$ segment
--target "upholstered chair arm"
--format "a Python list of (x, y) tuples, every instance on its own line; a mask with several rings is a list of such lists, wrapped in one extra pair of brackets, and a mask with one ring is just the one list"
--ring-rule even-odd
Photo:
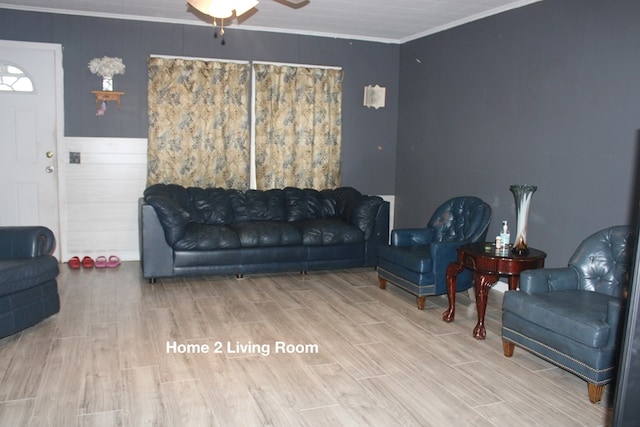
[(607, 322), (611, 328), (612, 333), (610, 334), (607, 346), (617, 346), (619, 338), (621, 320), (624, 310), (624, 299), (620, 298), (609, 300), (607, 310)]
[(450, 260), (449, 263), (456, 261), (457, 257), (457, 249), (461, 246), (470, 242), (464, 241), (450, 241), (446, 242), (430, 242), (431, 250), (431, 255), (433, 259), (445, 259)]
[(520, 279), (519, 286), (521, 291), (529, 294), (546, 293), (563, 290), (578, 289), (578, 276), (574, 269), (569, 267), (563, 268), (548, 268), (523, 271), (520, 275)]
[(44, 255), (48, 255), (52, 253), (55, 246), (55, 238), (53, 232), (48, 228), (41, 226), (7, 226), (5, 227), (0, 227), (0, 259), (25, 258), (31, 258)]
[(394, 229), (391, 234), (391, 246), (401, 246), (424, 245), (428, 244), (432, 241), (433, 235), (433, 230), (426, 228), (408, 228), (404, 229)]
[(446, 272), (449, 265), (457, 260), (457, 248), (469, 242), (467, 241), (450, 241), (448, 242), (432, 242), (430, 245), (430, 252), (433, 263), (433, 272), (436, 277), (436, 283), (446, 283)]

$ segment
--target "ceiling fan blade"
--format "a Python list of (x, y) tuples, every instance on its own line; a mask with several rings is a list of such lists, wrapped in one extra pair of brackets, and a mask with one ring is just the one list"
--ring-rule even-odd
[(298, 8), (303, 7), (310, 3), (310, 0), (273, 0), (275, 1), (286, 6), (293, 8)]

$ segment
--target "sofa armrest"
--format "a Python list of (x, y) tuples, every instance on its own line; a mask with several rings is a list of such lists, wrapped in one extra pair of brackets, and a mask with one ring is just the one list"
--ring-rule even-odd
[(530, 294), (543, 293), (566, 290), (573, 290), (578, 288), (578, 277), (576, 271), (569, 267), (563, 268), (547, 268), (523, 271), (520, 275), (520, 279), (519, 283), (520, 291)]
[(173, 275), (173, 249), (166, 240), (164, 230), (161, 224), (155, 209), (141, 198), (139, 200), (139, 232), (140, 260), (144, 278), (151, 279), (159, 277), (167, 277)]
[(184, 237), (186, 231), (187, 219), (189, 215), (173, 200), (167, 197), (161, 196), (148, 196), (144, 198), (146, 204), (152, 206), (155, 211), (164, 231), (167, 242), (172, 245)]
[(394, 229), (391, 234), (391, 245), (397, 246), (425, 245), (431, 243), (433, 236), (433, 230), (428, 228), (407, 228), (403, 229)]
[(375, 224), (372, 231), (371, 236), (366, 242), (365, 257), (367, 266), (376, 266), (378, 261), (378, 251), (379, 247), (389, 245), (389, 239), (390, 203), (384, 200), (380, 205), (377, 212)]
[(55, 237), (52, 231), (46, 227), (42, 226), (10, 226), (6, 227), (0, 227), (0, 259), (29, 258), (51, 254), (55, 247)]
[(347, 214), (348, 221), (362, 230), (366, 241), (370, 240), (376, 226), (377, 216), (381, 206), (385, 203), (381, 197), (377, 196), (372, 196), (362, 195), (352, 206), (352, 207)]

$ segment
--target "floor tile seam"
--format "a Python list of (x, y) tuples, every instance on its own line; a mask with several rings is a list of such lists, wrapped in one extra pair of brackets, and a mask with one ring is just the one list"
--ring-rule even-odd
[(127, 414), (124, 409), (114, 409), (112, 410), (99, 411), (87, 413), (80, 413), (76, 416), (80, 417), (86, 417), (99, 415), (113, 413), (119, 413), (123, 415)]
[[(510, 386), (523, 391), (527, 389), (527, 384), (523, 383), (519, 381), (508, 381), (514, 378), (509, 376), (508, 376), (501, 372), (496, 373), (500, 375), (503, 380), (508, 382), (512, 385)], [(541, 398), (547, 402), (548, 406), (557, 410), (561, 412), (566, 412), (562, 410), (562, 407), (557, 405), (558, 402), (554, 400), (548, 401), (542, 397)], [(505, 403), (515, 403), (520, 402), (529, 406), (530, 402), (524, 402), (517, 398), (513, 402), (505, 401)], [(478, 384), (482, 385), (483, 384), (473, 379), (470, 380)], [(537, 377), (546, 382), (547, 380), (542, 377)], [(537, 372), (529, 371), (530, 373), (535, 374)], [(559, 391), (552, 392), (557, 395)], [(457, 366), (461, 366), (465, 364), (460, 364)], [(480, 361), (476, 363), (481, 363)]]
[[(167, 381), (159, 381), (160, 386), (161, 385), (167, 385), (184, 383), (191, 382), (201, 382), (201, 380), (198, 376), (194, 378), (189, 378), (179, 379)], [(109, 412), (111, 411), (107, 411), (105, 412)]]
[[(393, 377), (392, 373), (386, 373), (377, 375), (359, 376), (354, 376), (354, 375), (350, 373), (350, 374), (355, 380), (359, 382), (359, 381), (373, 379), (379, 378), (383, 378), (388, 377), (386, 378), (391, 378)], [(398, 372), (400, 371), (395, 371)]]
[(140, 366), (132, 367), (128, 367), (120, 368), (121, 373), (122, 372), (125, 371), (131, 371), (139, 369), (153, 368), (160, 369), (160, 365), (156, 364), (153, 364), (149, 365)]
[(501, 399), (498, 401), (484, 404), (472, 405), (474, 406), (469, 405), (469, 407), (473, 409), (490, 408), (494, 406), (509, 404), (510, 403), (506, 401)]
[(321, 409), (330, 408), (341, 407), (340, 403), (333, 403), (335, 404), (321, 405), (312, 407), (300, 408), (295, 408), (302, 413), (306, 411), (311, 411)]
[(363, 343), (352, 343), (350, 344), (356, 347), (361, 347), (374, 345), (378, 344), (383, 345), (389, 347), (389, 344), (385, 342), (378, 340), (376, 341), (369, 342)]
[(0, 400), (0, 405), (8, 403), (14, 403), (30, 401), (35, 401), (37, 398), (37, 396), (32, 396), (34, 397), (29, 397), (14, 399)]
[[(120, 326), (120, 322), (117, 318), (116, 320), (108, 321), (90, 321), (86, 323), (87, 328), (88, 328), (94, 325), (114, 325), (118, 328)], [(92, 336), (89, 334), (87, 334), (87, 338), (88, 337)]]

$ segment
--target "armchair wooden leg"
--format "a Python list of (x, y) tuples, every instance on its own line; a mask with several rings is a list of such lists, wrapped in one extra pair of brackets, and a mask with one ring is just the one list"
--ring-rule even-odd
[(503, 352), (506, 357), (512, 357), (514, 352), (515, 346), (515, 344), (511, 342), (507, 341), (503, 339), (502, 342), (503, 348)]
[(387, 280), (379, 276), (378, 278), (379, 280), (379, 285), (380, 289), (386, 289), (387, 281)]
[(418, 296), (417, 298), (416, 296), (417, 302), (417, 306), (419, 310), (424, 310), (426, 301), (426, 296)]
[(596, 385), (592, 383), (588, 383), (588, 391), (589, 399), (593, 404), (597, 403), (601, 400), (604, 389), (604, 385)]

